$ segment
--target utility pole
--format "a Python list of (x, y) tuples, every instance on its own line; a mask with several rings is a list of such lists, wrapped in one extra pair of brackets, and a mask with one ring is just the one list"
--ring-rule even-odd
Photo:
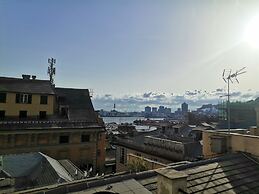
[(54, 66), (56, 63), (56, 59), (52, 58), (48, 58), (48, 63), (49, 63), (47, 75), (48, 73), (51, 85), (54, 85), (54, 76), (56, 73), (56, 68)]
[(235, 80), (238, 84), (239, 82), (237, 78), (240, 74), (243, 74), (247, 72), (243, 70), (247, 67), (244, 67), (239, 70), (238, 70), (234, 73), (232, 73), (230, 69), (228, 72), (229, 72), (227, 76), (226, 74), (226, 70), (224, 69), (222, 77), (225, 82), (226, 84), (227, 82), (227, 88), (228, 86), (227, 93), (228, 91), (227, 95), (228, 99), (227, 97), (227, 112), (228, 128), (228, 133), (230, 133), (230, 117), (231, 119), (230, 114), (230, 82), (233, 83), (233, 80), (231, 79), (235, 79)]

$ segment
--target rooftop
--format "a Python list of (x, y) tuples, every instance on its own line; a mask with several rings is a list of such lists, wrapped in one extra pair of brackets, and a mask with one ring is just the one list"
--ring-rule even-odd
[[(174, 166), (169, 166), (162, 170), (171, 176), (170, 172), (174, 172), (176, 177), (178, 172), (183, 173), (187, 175), (187, 193), (259, 193), (259, 163), (253, 157), (243, 153), (237, 153), (235, 154), (231, 154), (216, 158), (197, 162), (187, 163)], [(92, 194), (98, 191), (110, 191), (122, 193), (136, 193), (136, 189), (142, 189), (143, 193), (157, 193), (157, 173), (154, 171), (145, 171), (145, 172), (129, 174), (119, 174), (111, 176), (98, 177), (86, 180), (81, 180), (74, 183), (65, 183), (52, 188), (41, 188), (35, 191), (55, 192), (67, 190), (70, 193), (77, 192), (89, 194)], [(119, 192), (116, 188), (125, 188), (129, 189), (127, 191)]]
[(30, 79), (13, 78), (7, 77), (0, 77), (0, 92), (13, 92), (24, 93), (43, 94), (47, 94), (54, 95), (53, 87), (51, 85), (49, 80), (42, 80), (34, 79), (36, 80)]
[[(54, 184), (56, 183), (67, 182), (75, 180), (79, 177), (82, 178), (83, 175), (81, 171), (76, 167), (68, 160), (58, 161), (44, 154), (39, 152), (34, 153), (15, 154), (5, 155), (1, 155), (1, 168), (0, 172), (4, 173), (0, 176), (0, 178), (11, 178), (15, 179), (15, 188), (19, 190), (22, 189), (30, 188)], [(77, 176), (75, 176), (75, 171), (77, 171)], [(0, 191), (1, 193), (1, 186)]]

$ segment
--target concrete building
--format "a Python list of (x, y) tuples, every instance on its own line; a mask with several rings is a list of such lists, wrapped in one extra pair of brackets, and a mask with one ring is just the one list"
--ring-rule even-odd
[(195, 138), (180, 138), (181, 131), (178, 132), (174, 139), (171, 133), (168, 132), (173, 130), (171, 129), (163, 129), (150, 132), (137, 134), (135, 136), (131, 137), (118, 138), (112, 143), (116, 145), (116, 172), (129, 171), (128, 166), (128, 155), (131, 154), (155, 161), (159, 163), (167, 164), (178, 161), (189, 160), (196, 160), (201, 157), (202, 151), (202, 147), (199, 141), (196, 141)]
[(32, 152), (41, 152), (59, 160), (62, 159), (69, 159), (78, 166), (85, 169), (92, 167), (94, 172), (103, 170), (105, 159), (105, 133), (103, 121), (98, 116), (94, 110), (89, 93), (87, 89), (54, 88), (48, 80), (44, 80), (30, 79), (30, 76), (24, 76), (23, 79), (15, 78), (0, 77), (0, 113), (1, 117), (0, 126), (0, 154), (12, 154)]
[(151, 107), (150, 106), (146, 106), (145, 109), (145, 113), (151, 113)]
[(158, 112), (160, 113), (164, 113), (164, 111), (165, 107), (163, 106), (159, 106)]
[(152, 113), (157, 113), (157, 107), (152, 107)]
[(183, 104), (182, 102), (181, 109), (183, 113), (187, 113), (188, 111), (188, 104), (184, 102)]

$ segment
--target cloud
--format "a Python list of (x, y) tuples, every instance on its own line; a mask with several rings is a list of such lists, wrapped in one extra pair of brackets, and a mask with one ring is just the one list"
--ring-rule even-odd
[(151, 97), (152, 93), (153, 92), (148, 92), (150, 93), (144, 93), (143, 96), (145, 98), (147, 98)]
[(186, 91), (185, 94), (189, 96), (193, 96), (197, 95), (197, 89), (196, 91), (192, 92), (194, 91)]
[[(118, 110), (121, 111), (143, 111), (145, 106), (157, 107), (162, 105), (171, 108), (175, 110), (180, 107), (183, 102), (188, 103), (191, 110), (195, 110), (195, 109), (200, 107), (205, 104), (218, 104), (219, 101), (222, 101), (227, 99), (226, 93), (224, 89), (219, 88), (212, 91), (199, 90), (187, 91), (183, 94), (163, 93), (151, 92), (147, 92), (140, 94), (129, 95), (125, 95), (120, 97), (115, 97), (110, 94), (100, 95), (94, 96), (92, 100), (95, 108), (96, 109), (113, 110), (113, 104), (115, 103)], [(235, 91), (231, 93), (231, 101), (243, 101), (254, 100), (259, 96), (259, 92), (253, 92), (252, 90), (248, 90), (244, 92)]]

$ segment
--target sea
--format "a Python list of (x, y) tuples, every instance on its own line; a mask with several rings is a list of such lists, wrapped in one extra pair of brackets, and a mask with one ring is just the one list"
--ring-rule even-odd
[[(114, 122), (118, 124), (125, 123), (133, 123), (133, 121), (138, 120), (147, 120), (147, 118), (143, 117), (102, 117), (105, 123), (110, 123)], [(148, 118), (151, 120), (162, 120), (165, 118)]]

